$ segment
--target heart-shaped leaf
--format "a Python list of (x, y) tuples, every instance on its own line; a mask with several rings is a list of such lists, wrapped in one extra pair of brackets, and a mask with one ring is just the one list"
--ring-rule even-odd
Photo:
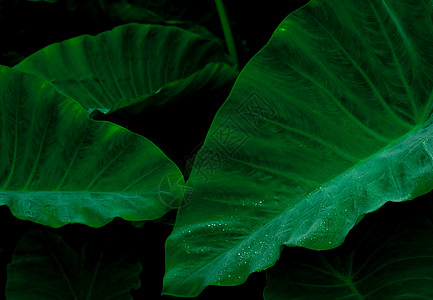
[(16, 217), (54, 227), (58, 227), (68, 223), (81, 223), (96, 227), (102, 226), (116, 217), (137, 221), (159, 218), (173, 207), (181, 200), (183, 188), (183, 177), (176, 165), (171, 161), (150, 141), (115, 124), (89, 120), (81, 106), (76, 102), (61, 95), (46, 81), (29, 74), (24, 73), (5, 67), (0, 67), (0, 158), (0, 205), (7, 205)]
[[(90, 113), (95, 109), (100, 109), (104, 113), (112, 109), (113, 105), (119, 101), (124, 102), (123, 106), (128, 103), (136, 104), (138, 99), (145, 101), (149, 96), (162, 91), (174, 81), (185, 90), (190, 89), (189, 85), (200, 87), (204, 83), (188, 80), (182, 81), (193, 74), (202, 72), (200, 79), (207, 79), (212, 85), (214, 79), (222, 77), (208, 75), (210, 71), (206, 66), (211, 63), (224, 65), (229, 63), (229, 59), (225, 54), (222, 47), (216, 42), (191, 32), (171, 26), (134, 24), (126, 24), (95, 36), (84, 35), (58, 43), (50, 45), (28, 57), (14, 68), (26, 72), (36, 74), (48, 80), (63, 94), (77, 101)], [(220, 86), (221, 82), (231, 85), (238, 72), (230, 66), (231, 76), (226, 76), (228, 70), (224, 70), (224, 79), (213, 83)]]
[(404, 0), (314, 0), (287, 17), (279, 26), (269, 42), (242, 70), (229, 97), (214, 119), (203, 148), (199, 153), (187, 185), (194, 192), (187, 205), (180, 209), (173, 232), (166, 242), (166, 258), (165, 293), (183, 296), (196, 296), (208, 285), (235, 285), (243, 283), (250, 273), (271, 267), (279, 257), (282, 246), (301, 246), (313, 249), (329, 249), (339, 245), (360, 216), (376, 210), (388, 201), (405, 201), (427, 192), (433, 188), (433, 147), (431, 114), (433, 101), (433, 45), (432, 2)]
[(83, 247), (81, 255), (69, 247), (62, 238), (54, 234), (47, 232), (32, 231), (26, 234), (19, 242), (14, 252), (12, 260), (7, 269), (8, 275), (6, 287), (6, 298), (12, 300), (30, 299), (34, 300), (69, 299), (73, 300), (86, 299), (105, 299), (110, 300), (131, 299), (130, 290), (140, 288), (140, 282), (139, 275), (142, 269), (140, 262), (126, 249), (120, 245), (114, 245), (109, 238), (105, 236), (105, 241), (90, 241)]
[(317, 300), (322, 299), (433, 299), (433, 225), (431, 221), (418, 215), (408, 219), (407, 215), (396, 218), (386, 218), (366, 224), (361, 224), (358, 229), (364, 229), (353, 236), (349, 235), (347, 241), (339, 248), (327, 251), (315, 251), (298, 248), (291, 248), (284, 251), (276, 266), (267, 270), (267, 283), (264, 293), (264, 300), (293, 299)]

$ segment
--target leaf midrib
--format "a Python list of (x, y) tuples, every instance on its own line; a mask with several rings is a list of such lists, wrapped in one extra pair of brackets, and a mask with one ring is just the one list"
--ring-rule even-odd
[[(265, 228), (269, 226), (280, 219), (283, 215), (292, 210), (296, 208), (302, 201), (300, 202), (288, 210), (285, 211), (278, 215), (273, 219), (269, 221), (265, 225), (261, 227), (256, 231), (251, 234), (245, 239), (231, 248), (225, 251), (218, 255), (209, 262), (201, 266), (194, 272), (190, 272), (188, 276), (183, 278), (182, 282), (185, 282), (194, 275), (204, 269), (205, 267), (210, 266), (219, 259), (224, 256), (245, 244), (249, 240), (253, 238), (259, 234)], [(421, 125), (417, 125), (410, 131), (386, 146), (361, 161), (350, 168), (334, 177), (334, 178), (323, 184), (318, 188), (312, 192), (310, 194), (307, 198), (313, 195), (321, 188), (325, 188), (332, 182), (337, 178), (343, 176), (348, 173), (357, 168), (364, 163), (369, 160), (387, 150), (400, 141), (411, 135), (422, 127)], [(259, 271), (259, 269), (254, 271)]]
[[(319, 257), (322, 262), (332, 273), (334, 277), (342, 281), (350, 290), (355, 297), (360, 300), (364, 300), (365, 298), (364, 297), (357, 288), (351, 277), (344, 276), (344, 275), (339, 272), (322, 256)], [(353, 268), (352, 267), (353, 261), (353, 256), (351, 256), (350, 259), (350, 265), (349, 269)], [(348, 275), (351, 276), (351, 270), (349, 270)]]
[(91, 300), (93, 289), (94, 291), (94, 286), (97, 280), (97, 279), (100, 269), (104, 255), (104, 249), (99, 256), (96, 266), (94, 270), (94, 274), (93, 275), (89, 286), (88, 291), (86, 298), (86, 300)]
[(74, 288), (69, 278), (66, 273), (57, 257), (54, 253), (50, 252), (50, 254), (56, 263), (61, 272), (66, 283), (69, 289), (74, 300), (79, 300), (79, 298), (78, 298)]
[[(394, 145), (410, 136), (415, 132), (416, 132), (424, 126), (420, 125), (417, 125), (410, 131), (403, 135), (399, 138), (395, 139), (390, 143), (381, 149), (375, 152), (366, 158), (362, 159), (351, 167), (347, 169), (343, 172), (337, 175), (326, 182), (321, 184), (316, 190), (312, 191), (307, 198), (310, 197), (323, 188), (327, 188), (333, 181), (338, 180), (339, 177), (342, 177), (360, 166), (366, 162), (371, 160), (374, 157), (386, 151), (394, 146)], [(280, 214), (275, 218), (267, 222), (266, 226), (277, 220), (283, 215), (289, 211), (295, 209), (298, 204), (303, 201), (299, 201), (296, 205)], [(259, 229), (260, 230), (265, 227), (265, 226)]]

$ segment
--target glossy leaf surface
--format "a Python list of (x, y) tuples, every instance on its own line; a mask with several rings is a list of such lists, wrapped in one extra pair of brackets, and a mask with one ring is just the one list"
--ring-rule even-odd
[[(95, 36), (84, 35), (58, 43), (50, 45), (28, 57), (14, 68), (26, 72), (36, 74), (48, 80), (63, 94), (77, 101), (89, 112), (98, 109), (104, 112), (109, 111), (115, 103), (119, 101), (135, 103), (137, 98), (141, 97), (145, 99), (150, 95), (161, 92), (165, 85), (185, 78), (201, 70), (210, 63), (229, 63), (228, 58), (219, 44), (194, 33), (172, 26), (134, 24), (126, 24)], [(209, 70), (204, 68), (205, 77)], [(188, 80), (183, 84), (189, 84)], [(232, 68), (233, 73), (237, 72)]]
[(432, 1), (376, 0), (361, 1), (315, 0), (287, 17), (279, 26), (269, 42), (242, 70), (229, 97), (215, 118), (202, 149), (199, 153), (187, 185), (194, 195), (178, 214), (175, 227), (166, 244), (166, 272), (163, 290), (169, 295), (196, 296), (208, 285), (237, 285), (243, 283), (250, 273), (268, 268), (276, 262), (283, 245), (304, 247), (319, 250), (333, 248), (341, 244), (360, 216), (378, 209), (388, 201), (405, 201), (430, 191), (433, 186), (433, 148), (431, 114), (433, 99), (433, 56), (430, 50), (433, 46)]
[(49, 232), (40, 232), (34, 231), (28, 233), (21, 239), (16, 248), (11, 262), (8, 266), (8, 277), (6, 287), (6, 298), (12, 300), (30, 299), (34, 300), (69, 299), (73, 300), (84, 299), (105, 299), (109, 300), (128, 299), (133, 299), (130, 293), (130, 289), (137, 289), (141, 286), (139, 276), (142, 269), (140, 262), (129, 253), (127, 249), (122, 249), (121, 245), (115, 245), (106, 237), (106, 241), (97, 241), (93, 240), (85, 245), (80, 254), (69, 247), (61, 237)]
[(17, 218), (28, 220), (54, 227), (58, 227), (68, 223), (81, 223), (96, 227), (102, 226), (116, 217), (134, 221), (156, 219), (171, 209), (167, 201), (180, 201), (182, 190), (182, 175), (176, 165), (171, 161), (150, 141), (119, 126), (108, 122), (90, 121), (81, 106), (76, 102), (61, 95), (45, 80), (2, 66), (0, 72), (0, 161), (0, 205), (6, 205)]

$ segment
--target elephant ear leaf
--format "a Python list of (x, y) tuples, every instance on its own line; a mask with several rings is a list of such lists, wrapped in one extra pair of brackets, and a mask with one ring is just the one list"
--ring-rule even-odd
[(183, 177), (176, 165), (163, 154), (161, 150), (145, 138), (112, 123), (89, 120), (83, 109), (78, 103), (59, 94), (50, 83), (40, 78), (5, 67), (0, 67), (0, 163), (0, 205), (7, 205), (13, 214), (18, 218), (32, 221), (49, 226), (58, 227), (68, 223), (81, 223), (96, 227), (102, 226), (116, 217), (135, 221), (156, 219), (162, 216), (182, 198), (183, 186)]
[(228, 98), (216, 116), (204, 144), (196, 159), (186, 186), (194, 192), (188, 203), (179, 210), (175, 227), (166, 244), (166, 272), (164, 280), (164, 293), (181, 296), (196, 296), (208, 285), (235, 285), (243, 283), (252, 272), (265, 269), (276, 263), (283, 245), (304, 247), (317, 250), (330, 249), (340, 245), (360, 216), (376, 210), (389, 201), (402, 202), (426, 193), (433, 188), (433, 128), (431, 115), (433, 100), (433, 29), (432, 1), (387, 0), (345, 1), (333, 0), (315, 0), (288, 16), (276, 30), (269, 42), (242, 70)]
[(19, 242), (14, 252), (12, 259), (7, 268), (8, 276), (6, 286), (6, 297), (11, 300), (30, 299), (52, 300), (59, 299), (105, 299), (109, 300), (126, 299), (133, 299), (129, 290), (140, 288), (141, 283), (139, 277), (142, 267), (140, 262), (123, 247), (113, 243), (108, 236), (102, 242), (99, 237), (86, 243), (81, 251), (81, 255), (68, 246), (62, 238), (52, 233), (46, 232), (33, 231), (24, 235)]
[(433, 224), (430, 220), (419, 215), (408, 220), (406, 212), (397, 218), (393, 217), (375, 219), (379, 221), (362, 224), (355, 230), (356, 235), (349, 234), (344, 244), (336, 249), (321, 252), (296, 248), (288, 248), (284, 250), (276, 266), (267, 270), (267, 283), (264, 293), (264, 300), (287, 299), (309, 299), (313, 300), (326, 299), (427, 299), (433, 298), (432, 282), (433, 278)]
[[(181, 91), (189, 90), (196, 91), (206, 85), (232, 85), (237, 74), (228, 57), (219, 43), (194, 33), (173, 26), (149, 25), (131, 23), (117, 27), (112, 30), (104, 32), (95, 36), (84, 35), (50, 45), (31, 55), (13, 68), (40, 76), (48, 80), (63, 94), (79, 102), (90, 115), (96, 108), (103, 113), (115, 111), (120, 100), (122, 109), (133, 103), (136, 114), (137, 102), (145, 102), (148, 97), (156, 93), (164, 92), (166, 88), (170, 90), (174, 82)], [(219, 67), (209, 67), (208, 64), (216, 65)], [(172, 98), (168, 97), (163, 101), (167, 102)], [(218, 77), (218, 72), (224, 75)]]

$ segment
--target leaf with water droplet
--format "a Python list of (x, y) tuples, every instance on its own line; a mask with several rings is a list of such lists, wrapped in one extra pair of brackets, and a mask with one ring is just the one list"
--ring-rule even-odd
[[(390, 0), (383, 1), (333, 0), (315, 0), (287, 17), (280, 26), (287, 31), (276, 30), (264, 48), (252, 58), (240, 74), (228, 98), (214, 119), (202, 149), (218, 154), (221, 164), (207, 172), (195, 164), (187, 184), (197, 191), (191, 203), (179, 210), (175, 227), (166, 244), (166, 272), (164, 283), (165, 293), (192, 297), (198, 295), (206, 286), (215, 283), (218, 272), (237, 274), (229, 280), (223, 277), (218, 284), (230, 286), (243, 283), (251, 273), (273, 265), (278, 259), (282, 246), (301, 246), (318, 250), (330, 249), (340, 245), (360, 216), (375, 211), (389, 201), (398, 202), (410, 200), (433, 189), (433, 56), (429, 55), (433, 45), (433, 33), (433, 10), (426, 8), (426, 1)], [(184, 227), (191, 226), (198, 234), (188, 241), (192, 248), (210, 244), (209, 233), (198, 229), (210, 219), (230, 224), (230, 231), (221, 233), (219, 247), (211, 247), (206, 254), (185, 261), (182, 249), (177, 246)], [(248, 245), (252, 247), (241, 257), (252, 264), (245, 268), (236, 254)], [(184, 280), (172, 279), (171, 274), (182, 274)], [(205, 150), (197, 154), (197, 161), (204, 157)], [(220, 135), (230, 129), (229, 139)], [(263, 205), (255, 205), (265, 198)]]

